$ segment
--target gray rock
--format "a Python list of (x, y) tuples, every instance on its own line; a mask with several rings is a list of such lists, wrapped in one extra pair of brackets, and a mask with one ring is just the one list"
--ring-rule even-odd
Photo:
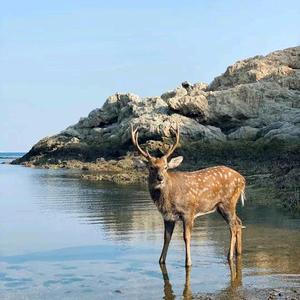
[(275, 130), (283, 126), (285, 123), (281, 121), (277, 121), (277, 122), (272, 123), (266, 126), (265, 126), (258, 131), (257, 136), (259, 138), (263, 137), (264, 136), (269, 132), (273, 130)]
[(288, 121), (296, 117), (300, 112), (299, 106), (300, 100), (300, 92), (281, 87), (277, 82), (271, 82), (259, 81), (261, 82), (239, 85), (235, 87), (220, 91), (216, 91), (208, 92), (207, 95), (210, 121), (223, 129), (222, 123), (225, 119), (227, 126), (231, 123), (239, 126), (243, 126), (247, 125), (253, 127), (268, 125), (276, 121)]
[(300, 126), (289, 123), (284, 123), (283, 125), (277, 128), (274, 128), (270, 130), (262, 137), (265, 142), (269, 142), (275, 140), (282, 140), (287, 141), (300, 140)]
[(259, 129), (248, 126), (242, 126), (227, 136), (229, 140), (244, 140), (253, 141), (256, 139)]
[(180, 98), (186, 95), (187, 95), (187, 90), (185, 88), (181, 87), (177, 88), (171, 91), (165, 92), (165, 93), (161, 95), (161, 97), (163, 100), (167, 100), (171, 98)]
[(187, 96), (180, 97), (176, 97), (170, 98), (167, 102), (171, 110), (172, 110), (181, 114), (185, 116), (197, 118), (199, 121), (203, 121), (207, 120), (209, 114), (208, 111), (208, 105), (207, 98), (203, 95), (191, 96), (185, 95)]

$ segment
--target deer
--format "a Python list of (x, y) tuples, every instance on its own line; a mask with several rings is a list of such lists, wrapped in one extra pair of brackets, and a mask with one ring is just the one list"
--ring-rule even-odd
[(146, 159), (146, 164), (149, 172), (148, 181), (148, 187), (150, 195), (159, 212), (161, 213), (164, 223), (164, 241), (162, 251), (159, 260), (160, 265), (164, 265), (175, 225), (178, 221), (182, 221), (183, 225), (183, 237), (185, 244), (185, 266), (189, 268), (192, 264), (190, 245), (192, 232), (194, 221), (197, 217), (209, 214), (217, 211), (224, 219), (229, 226), (230, 232), (230, 244), (228, 254), (228, 260), (232, 261), (235, 253), (238, 258), (242, 253), (242, 222), (236, 213), (236, 206), (239, 198), (244, 206), (246, 180), (244, 177), (236, 171), (226, 166), (215, 166), (190, 172), (180, 171), (168, 171), (179, 166), (183, 160), (183, 156), (179, 156), (171, 159), (168, 158), (173, 154), (179, 143), (180, 134), (178, 124), (176, 130), (171, 127), (170, 131), (175, 137), (175, 143), (170, 145), (165, 154), (161, 157), (153, 157), (149, 152), (142, 149), (138, 141), (138, 128), (135, 129), (131, 124), (131, 136), (132, 142), (138, 151), (140, 155)]

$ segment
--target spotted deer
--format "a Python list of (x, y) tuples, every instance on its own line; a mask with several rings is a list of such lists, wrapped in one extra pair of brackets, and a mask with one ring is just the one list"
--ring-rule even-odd
[(133, 144), (141, 155), (147, 159), (147, 166), (149, 171), (148, 184), (149, 190), (151, 197), (164, 219), (164, 242), (163, 247), (159, 261), (160, 264), (165, 264), (168, 249), (176, 221), (183, 221), (183, 236), (185, 243), (186, 256), (185, 263), (187, 267), (192, 265), (190, 250), (191, 235), (194, 221), (197, 217), (218, 211), (228, 224), (230, 229), (231, 239), (228, 255), (228, 259), (232, 261), (235, 251), (238, 256), (242, 251), (242, 223), (236, 213), (236, 207), (237, 201), (241, 198), (242, 206), (244, 204), (245, 178), (236, 171), (225, 166), (216, 166), (192, 172), (172, 172), (168, 169), (173, 169), (179, 166), (184, 158), (181, 156), (169, 159), (179, 143), (179, 127), (175, 130), (171, 130), (176, 137), (176, 142), (170, 146), (166, 154), (159, 158), (151, 156), (148, 151), (144, 151), (140, 146), (138, 140), (138, 128), (134, 129), (131, 125), (131, 136)]

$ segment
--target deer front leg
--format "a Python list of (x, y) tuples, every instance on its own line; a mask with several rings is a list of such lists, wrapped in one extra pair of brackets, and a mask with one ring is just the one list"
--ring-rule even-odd
[(185, 243), (186, 257), (185, 261), (185, 265), (186, 267), (190, 267), (192, 264), (191, 256), (190, 251), (191, 234), (192, 232), (193, 222), (192, 222), (188, 220), (184, 220), (183, 223), (183, 236)]
[(164, 243), (163, 247), (159, 261), (160, 264), (165, 264), (165, 262), (169, 245), (173, 232), (175, 226), (175, 222), (171, 221), (168, 221), (164, 220)]

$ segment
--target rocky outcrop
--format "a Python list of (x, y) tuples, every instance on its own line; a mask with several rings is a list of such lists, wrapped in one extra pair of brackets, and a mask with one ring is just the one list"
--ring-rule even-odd
[(266, 56), (258, 56), (237, 62), (233, 65), (227, 68), (226, 72), (220, 76), (216, 77), (207, 89), (214, 91), (217, 90), (222, 90), (242, 84), (247, 84), (265, 80), (277, 81), (282, 87), (286, 87), (290, 89), (299, 89), (300, 61), (299, 47), (293, 47), (295, 48), (290, 48), (273, 52)]
[[(213, 80), (211, 84), (198, 83), (193, 85), (185, 82), (181, 86), (158, 97), (141, 98), (131, 93), (123, 94), (118, 93), (111, 96), (106, 100), (103, 106), (92, 111), (87, 117), (83, 118), (76, 124), (67, 128), (57, 135), (45, 138), (40, 141), (22, 158), (14, 162), (19, 163), (31, 161), (42, 165), (50, 159), (75, 159), (85, 161), (92, 161), (99, 157), (112, 158), (121, 156), (133, 150), (130, 140), (130, 125), (139, 126), (141, 143), (151, 140), (156, 141), (163, 135), (167, 140), (170, 136), (170, 128), (179, 125), (181, 132), (181, 141), (183, 145), (199, 141), (206, 144), (210, 144), (229, 141), (247, 141), (268, 143), (276, 140), (291, 141), (299, 141), (300, 135), (300, 46), (274, 52), (266, 56), (258, 56), (238, 62), (227, 68), (226, 72)], [(154, 149), (162, 143), (149, 141), (149, 147)]]

